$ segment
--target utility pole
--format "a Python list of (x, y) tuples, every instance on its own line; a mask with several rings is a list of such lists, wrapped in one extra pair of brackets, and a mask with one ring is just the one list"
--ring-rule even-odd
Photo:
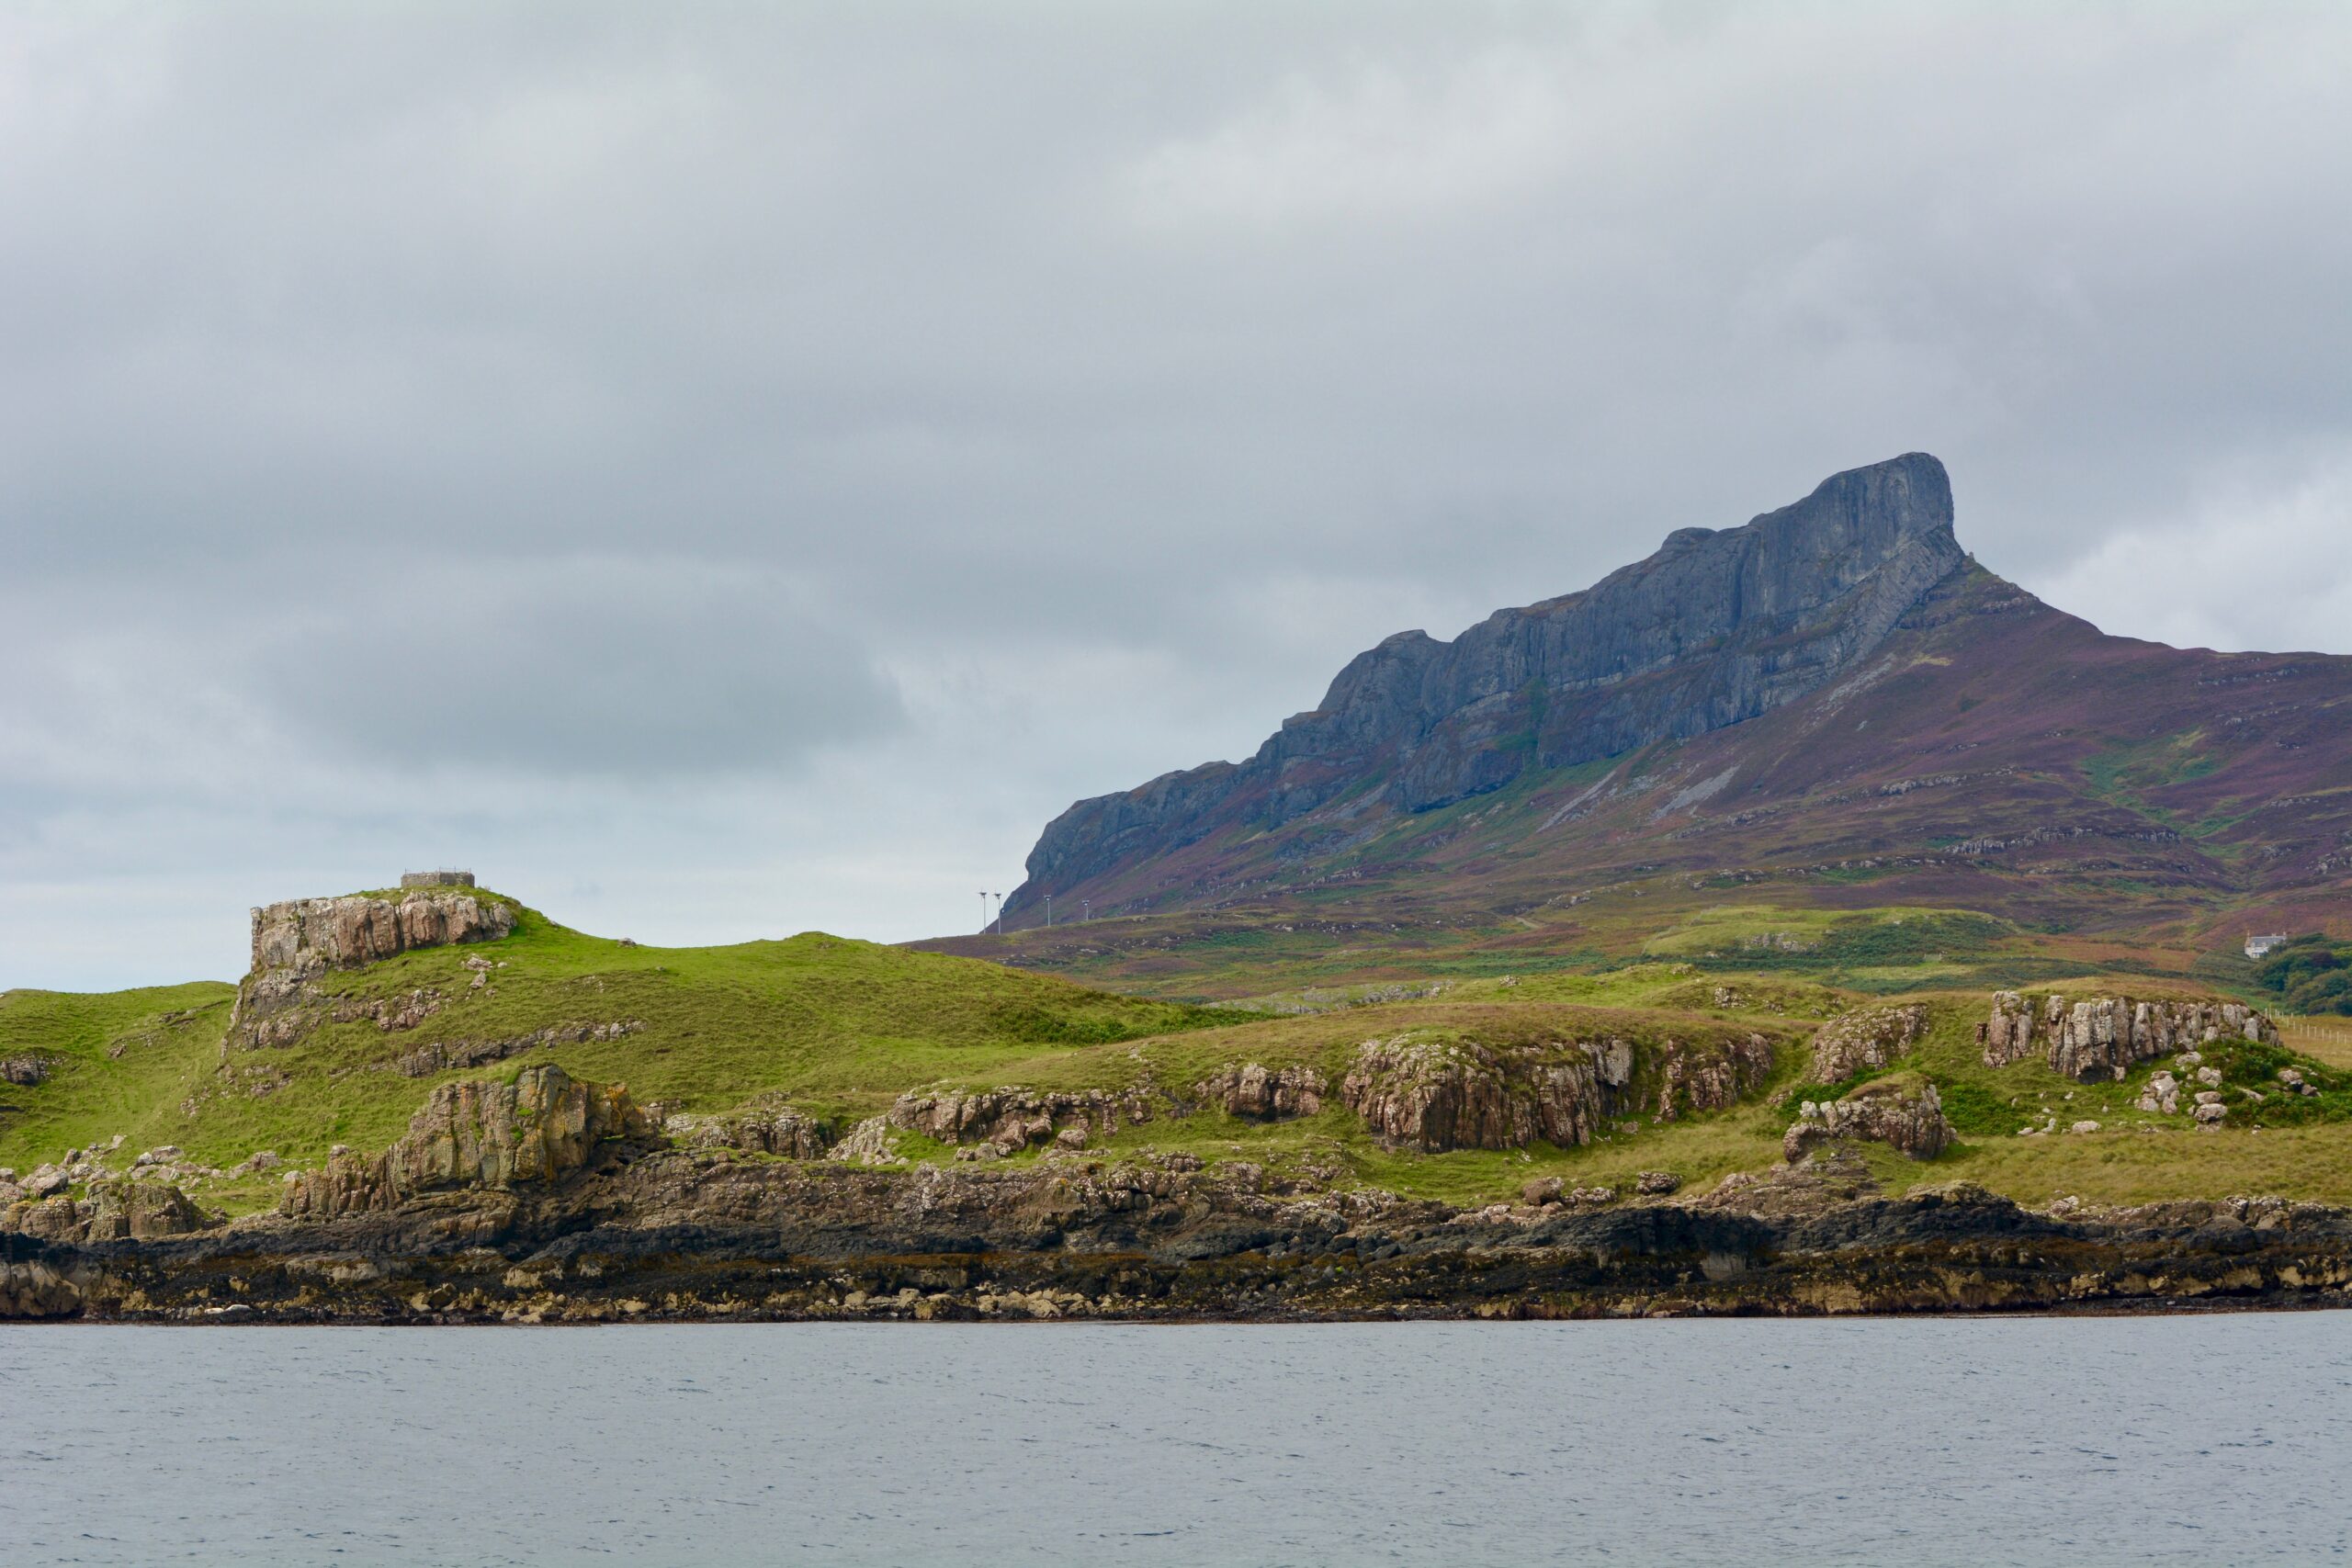
[(1081, 923), (1085, 923), (1091, 917), (1091, 899), (1081, 898)]
[(1049, 892), (1045, 897), (1045, 923), (1046, 928), (1050, 929), (1052, 924), (1051, 907), (1052, 896)]

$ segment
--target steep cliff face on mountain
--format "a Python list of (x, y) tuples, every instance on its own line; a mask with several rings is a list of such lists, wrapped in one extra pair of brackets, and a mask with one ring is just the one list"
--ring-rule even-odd
[(1725, 531), (1687, 527), (1670, 536), (1657, 553), (1577, 593), (1498, 614), (1448, 643), (1414, 630), (1392, 637), (1347, 664), (1317, 708), (1294, 716), (1250, 761), (1166, 775), (1136, 790), (1080, 802), (1048, 826), (1028, 862), (1029, 885), (1007, 903), (1008, 913), (1026, 907), (1030, 894), (1087, 880), (1136, 855), (1190, 842), (1229, 822), (1277, 827), (1367, 786), (1404, 811), (1421, 811), (1500, 788), (1527, 770), (1568, 767), (1662, 739), (1685, 739), (1756, 716), (1828, 682), (1875, 649), (1901, 616), (1966, 559), (1953, 537), (1951, 489), (1940, 462), (1913, 454), (1832, 477), (1803, 501)]
[(1678, 532), (1654, 555), (1582, 592), (1494, 615), (1450, 643), (1406, 632), (1351, 660), (1317, 709), (1293, 717), (1246, 762), (1212, 764), (1075, 805), (1046, 827), (1004, 912), (1010, 928), (1039, 924), (1045, 894), (1098, 916), (1298, 908), (1507, 919), (1646, 878), (1789, 890), (1802, 901), (1853, 902), (1822, 879), (1869, 880), (1872, 901), (1980, 909), (2062, 930), (2195, 929), (2217, 947), (2248, 919), (2264, 930), (2327, 929), (2352, 882), (2352, 658), (2176, 649), (2104, 634), (1981, 568), (1955, 542), (1951, 489), (1936, 459), (1915, 454), (1834, 477), (1804, 501), (1731, 530)]

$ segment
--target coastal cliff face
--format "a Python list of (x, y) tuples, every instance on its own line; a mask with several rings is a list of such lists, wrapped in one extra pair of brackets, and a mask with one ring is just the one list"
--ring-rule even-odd
[(1387, 805), (1416, 813), (1502, 787), (1529, 769), (1557, 769), (1738, 724), (1826, 685), (1866, 659), (1906, 612), (1966, 560), (1953, 536), (1951, 483), (1935, 457), (1917, 453), (1832, 477), (1803, 501), (1730, 530), (1681, 529), (1655, 554), (1581, 592), (1496, 615), (1448, 643), (1414, 630), (1390, 637), (1341, 670), (1318, 708), (1295, 716), (1249, 761), (1167, 775), (1133, 791), (1080, 802), (1048, 825), (1028, 861), (1029, 884), (1006, 901), (1008, 916), (1026, 908), (1034, 894), (1083, 884), (1129, 858), (1190, 843), (1222, 826), (1285, 824), (1374, 782)]

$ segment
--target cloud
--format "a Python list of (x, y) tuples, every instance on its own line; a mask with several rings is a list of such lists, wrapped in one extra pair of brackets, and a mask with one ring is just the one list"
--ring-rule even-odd
[(1384, 62), (1357, 61), (1328, 78), (1295, 73), (1281, 81), (1267, 98), (1204, 132), (1164, 142), (1136, 162), (1123, 176), (1136, 214), (1145, 223), (1232, 222), (1257, 225), (1326, 219), (1407, 220), (1494, 203), (1540, 182), (1577, 152), (1577, 126), (1563, 84), (1539, 59), (1519, 51), (1492, 51), (1431, 74)]
[[(175, 10), (56, 9), (0, 17), (1, 273), (0, 983), (108, 983), (235, 969), (248, 902), (378, 882), (408, 861), (472, 860), (501, 886), (650, 941), (817, 928), (902, 938), (969, 925), (972, 889), (1011, 884), (1039, 825), (1074, 799), (1254, 746), (1358, 650), (1409, 625), (1447, 636), (1487, 611), (1586, 585), (1682, 525), (1736, 524), (1849, 466), (1925, 447), (1952, 468), (1963, 540), (1989, 565), (2125, 633), (2345, 647), (2325, 540), (2352, 424), (2351, 215), (2316, 195), (2352, 186), (2352, 17), (2326, 8), (1384, 7), (886, 13), (797, 6), (310, 8), (231, 4)], [(207, 907), (118, 952), (103, 911), (123, 897)]]
[(2352, 560), (2344, 545), (2352, 536), (2352, 448), (2315, 458), (2290, 473), (2232, 471), (2213, 475), (2177, 510), (2121, 526), (2076, 560), (2030, 583), (2039, 595), (2109, 631), (2181, 646), (2247, 650), (2346, 652), (2352, 618)]
[(883, 737), (904, 722), (898, 692), (860, 641), (806, 586), (773, 570), (658, 558), (604, 558), (530, 567), (458, 558), (435, 572), (376, 577), (329, 612), (292, 616), (254, 651), (254, 682), (298, 740), (335, 747), (366, 766), (660, 779), (794, 768), (819, 750)]

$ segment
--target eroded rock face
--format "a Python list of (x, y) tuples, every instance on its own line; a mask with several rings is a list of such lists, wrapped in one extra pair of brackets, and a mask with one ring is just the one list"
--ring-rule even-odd
[(1252, 1121), (1276, 1121), (1318, 1114), (1328, 1089), (1324, 1075), (1311, 1067), (1297, 1065), (1272, 1070), (1255, 1062), (1229, 1067), (1194, 1086), (1198, 1097), (1221, 1106), (1231, 1116)]
[(255, 973), (280, 968), (310, 973), (331, 967), (356, 967), (418, 948), (493, 940), (512, 933), (514, 914), (509, 906), (466, 892), (415, 889), (398, 900), (357, 896), (293, 900), (255, 908), (252, 917), (252, 968)]
[(2122, 1079), (2133, 1065), (2228, 1038), (2277, 1044), (2279, 1037), (2273, 1021), (2255, 1009), (2226, 1001), (2141, 1000), (2121, 997), (2094, 997), (2071, 1002), (2056, 993), (2035, 1001), (2017, 992), (1996, 993), (1991, 1016), (1977, 1031), (1987, 1066), (2000, 1066), (2026, 1058), (2040, 1039), (2052, 1070), (2079, 1080)]
[[(417, 949), (494, 940), (512, 934), (515, 914), (508, 905), (460, 890), (414, 890), (396, 900), (358, 896), (285, 901), (252, 910), (251, 970), (241, 985), (230, 1031), (230, 1040), (247, 1048), (286, 1043), (319, 1023), (317, 977), (331, 970), (358, 967)], [(422, 992), (367, 1013), (386, 1030), (413, 1027), (439, 1009), (440, 995)]]
[(1883, 1143), (1917, 1160), (1933, 1159), (1956, 1141), (1956, 1131), (1943, 1114), (1939, 1093), (1931, 1082), (1907, 1083), (1895, 1079), (1863, 1085), (1838, 1101), (1803, 1102), (1800, 1120), (1784, 1134), (1783, 1155), (1792, 1164), (1821, 1144), (1842, 1137)]
[(1527, 767), (1563, 768), (1663, 739), (1690, 738), (1756, 716), (1831, 682), (1872, 652), (1901, 616), (1966, 559), (1953, 537), (1950, 480), (1935, 457), (1914, 454), (1831, 477), (1804, 500), (1728, 530), (1681, 529), (1654, 555), (1576, 594), (1497, 614), (1449, 644), (1417, 631), (1396, 634), (1349, 663), (1315, 710), (1294, 716), (1247, 761), (1170, 773), (1128, 792), (1080, 802), (1047, 826), (1027, 862), (1028, 881), (1005, 902), (1008, 919), (1030, 910), (1043, 887), (1060, 891), (1194, 841), (1230, 821), (1279, 826), (1384, 773), (1383, 797), (1396, 808), (1418, 812), (1503, 786)]
[(577, 1082), (552, 1064), (526, 1067), (512, 1083), (471, 1081), (443, 1085), (434, 1090), (401, 1140), (373, 1158), (337, 1152), (322, 1171), (300, 1173), (290, 1181), (279, 1209), (286, 1215), (316, 1218), (390, 1208), (412, 1194), (461, 1187), (502, 1188), (523, 1182), (548, 1182), (584, 1164), (601, 1142), (646, 1131), (645, 1119), (623, 1088)]
[(1408, 1035), (1361, 1044), (1340, 1090), (1343, 1100), (1385, 1144), (1432, 1152), (1461, 1148), (1517, 1148), (1541, 1138), (1564, 1147), (1589, 1144), (1607, 1120), (1646, 1112), (1666, 1121), (1684, 1112), (1723, 1109), (1762, 1083), (1771, 1069), (1772, 1044), (1761, 1035), (1736, 1036), (1717, 1046), (1669, 1041), (1645, 1060), (1631, 1043), (1617, 1039), (1503, 1050), (1467, 1041), (1418, 1040)]
[(805, 1160), (823, 1157), (834, 1143), (830, 1125), (787, 1106), (719, 1118), (673, 1116), (664, 1121), (662, 1129), (674, 1142), (692, 1148), (729, 1148)]
[(1883, 1069), (1926, 1032), (1929, 1018), (1925, 1006), (1914, 1005), (1864, 1010), (1830, 1020), (1816, 1032), (1812, 1043), (1811, 1082), (1838, 1084), (1860, 1072)]
[(1060, 1131), (1072, 1127), (1110, 1136), (1124, 1123), (1143, 1123), (1151, 1118), (1150, 1095), (1144, 1089), (1040, 1092), (1015, 1085), (986, 1091), (910, 1092), (899, 1097), (888, 1113), (888, 1124), (951, 1144), (985, 1143), (1010, 1149), (1049, 1141)]

